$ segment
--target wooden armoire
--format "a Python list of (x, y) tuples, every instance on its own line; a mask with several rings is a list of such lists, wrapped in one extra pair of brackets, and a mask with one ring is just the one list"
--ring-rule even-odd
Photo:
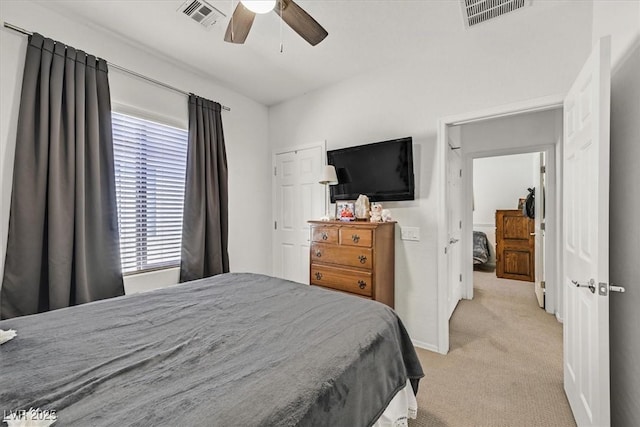
[(535, 282), (535, 227), (534, 220), (524, 216), (522, 210), (497, 210), (495, 218), (496, 222), (496, 274), (498, 278), (512, 279)]

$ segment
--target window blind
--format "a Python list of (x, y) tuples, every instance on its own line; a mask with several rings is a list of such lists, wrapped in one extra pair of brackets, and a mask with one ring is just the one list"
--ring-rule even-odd
[(122, 268), (124, 273), (128, 273), (180, 265), (181, 234), (183, 210), (188, 131), (120, 113), (112, 112), (116, 191)]

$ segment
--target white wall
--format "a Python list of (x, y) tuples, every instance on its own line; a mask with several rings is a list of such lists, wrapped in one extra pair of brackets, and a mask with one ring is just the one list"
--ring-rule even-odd
[[(184, 66), (147, 53), (144, 48), (130, 44), (117, 36), (71, 20), (42, 5), (24, 1), (4, 1), (0, 2), (0, 20), (37, 32), (103, 58), (111, 62), (176, 87), (219, 102), (230, 107), (232, 112), (222, 112), (229, 169), (229, 245), (230, 267), (232, 271), (271, 272), (271, 219), (255, 207), (270, 206), (270, 152), (267, 139), (268, 112), (266, 107), (193, 72)], [(27, 37), (2, 27), (0, 31), (0, 223), (0, 274), (3, 267), (6, 247), (17, 117)], [(187, 127), (187, 100), (185, 96), (131, 76), (115, 69), (110, 69), (110, 87), (114, 108), (143, 113), (149, 118), (162, 120), (177, 126)], [(175, 283), (178, 275), (175, 269), (143, 275), (127, 276), (125, 283), (127, 293)]]
[(486, 233), (490, 242), (495, 246), (495, 211), (501, 209), (517, 209), (519, 198), (525, 198), (528, 194), (527, 188), (537, 187), (537, 175), (534, 170), (536, 161), (540, 153), (528, 153), (524, 154), (481, 158), (473, 160), (473, 199), (474, 203), (473, 218), (473, 230), (482, 231)]
[(435, 38), (424, 43), (440, 43), (442, 55), (408, 58), (407, 62), (390, 64), (386, 67), (269, 108), (269, 140), (273, 148), (299, 145), (319, 140), (326, 140), (328, 149), (361, 144), (409, 135), (414, 137), (414, 163), (416, 187), (416, 201), (387, 203), (399, 225), (421, 227), (421, 242), (402, 241), (396, 236), (396, 308), (416, 343), (435, 350), (437, 343), (437, 232), (438, 192), (442, 185), (435, 172), (437, 120), (442, 117), (533, 98), (566, 92), (588, 53), (591, 43), (591, 4), (583, 2), (572, 2), (548, 14), (544, 4), (539, 4), (537, 13), (544, 15), (546, 24), (544, 31), (537, 31), (518, 19), (525, 15), (515, 15), (494, 24), (497, 32), (507, 23), (519, 22), (517, 26), (504, 33), (504, 37), (490, 42), (471, 29), (460, 39)]
[[(533, 151), (542, 146), (556, 143), (561, 136), (560, 130), (557, 126), (558, 122), (562, 123), (561, 109), (555, 109), (538, 112), (521, 114), (461, 125), (462, 143), (462, 154), (466, 157), (489, 157), (503, 154), (505, 150), (526, 153)], [(531, 175), (533, 166), (529, 165), (526, 170)]]
[(631, 50), (631, 55), (621, 62), (616, 73), (612, 77), (611, 163), (610, 234), (609, 254), (610, 258), (610, 280), (612, 284), (624, 286), (627, 292), (623, 294), (611, 293), (610, 298), (610, 329), (611, 403), (612, 425), (640, 425), (640, 340), (637, 327), (640, 322), (640, 284), (638, 280), (638, 261), (640, 257), (640, 225), (637, 220), (640, 209), (639, 184), (640, 180), (640, 88), (640, 36)]
[(608, 35), (612, 35), (612, 44), (611, 63), (614, 69), (624, 57), (632, 52), (635, 44), (640, 33), (640, 1), (636, 0), (599, 0), (593, 2), (592, 44), (595, 44), (599, 38)]

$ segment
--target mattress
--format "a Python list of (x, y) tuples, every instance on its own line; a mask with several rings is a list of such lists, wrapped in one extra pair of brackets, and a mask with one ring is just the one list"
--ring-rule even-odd
[(261, 275), (243, 273), (221, 275), (151, 292), (125, 296), (35, 315), (1, 321), (0, 329), (16, 329), (18, 337), (0, 346), (0, 411), (14, 411), (32, 408), (55, 411), (59, 425), (72, 426), (152, 425), (156, 426), (197, 425), (287, 426), (297, 425), (370, 426), (378, 419), (393, 397), (409, 383), (416, 389), (423, 372), (409, 337), (396, 313), (385, 305), (353, 296)]

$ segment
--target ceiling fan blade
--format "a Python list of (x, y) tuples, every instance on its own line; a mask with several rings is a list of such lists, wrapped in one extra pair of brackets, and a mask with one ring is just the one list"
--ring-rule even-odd
[(226, 31), (224, 41), (239, 44), (243, 44), (245, 41), (252, 26), (255, 17), (255, 13), (249, 10), (240, 3), (239, 2), (236, 8), (229, 23)]
[(284, 22), (309, 43), (314, 46), (321, 42), (329, 33), (313, 18), (292, 0), (279, 0), (274, 10), (280, 15)]

